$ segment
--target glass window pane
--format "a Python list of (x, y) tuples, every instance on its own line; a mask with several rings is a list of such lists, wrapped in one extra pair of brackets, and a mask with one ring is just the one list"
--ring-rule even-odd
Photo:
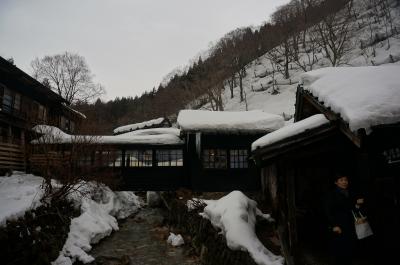
[(4, 112), (11, 112), (12, 108), (12, 92), (8, 88), (4, 88), (3, 101), (3, 108), (2, 108)]
[(227, 168), (227, 150), (219, 149), (205, 149), (203, 152), (203, 167), (206, 168)]
[(231, 150), (230, 153), (230, 164), (231, 168), (247, 168), (248, 166), (247, 160), (248, 158), (248, 153), (247, 149), (237, 149), (235, 150)]
[(18, 111), (20, 110), (21, 102), (21, 95), (17, 93), (16, 92), (14, 99), (14, 110)]
[(182, 166), (183, 164), (183, 150), (176, 149), (172, 149), (170, 150), (156, 150), (157, 166)]
[(153, 163), (152, 158), (152, 150), (128, 150), (130, 151), (126, 151), (126, 165), (129, 167), (151, 167)]

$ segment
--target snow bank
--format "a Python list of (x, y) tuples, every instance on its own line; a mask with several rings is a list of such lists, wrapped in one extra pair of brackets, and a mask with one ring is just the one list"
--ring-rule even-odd
[(273, 131), (281, 128), (284, 124), (284, 120), (280, 115), (270, 114), (259, 110), (231, 112), (225, 111), (214, 111), (192, 110), (180, 110), (178, 117), (177, 122), (182, 131), (188, 131), (214, 132), (237, 133), (256, 133)]
[(184, 240), (182, 236), (180, 234), (176, 235), (175, 234), (170, 232), (170, 234), (167, 240), (167, 243), (171, 244), (172, 246), (176, 247), (180, 246), (184, 244)]
[(0, 226), (5, 226), (7, 220), (15, 220), (24, 215), (26, 211), (35, 209), (41, 205), (40, 200), (42, 198), (43, 192), (40, 185), (43, 183), (43, 178), (28, 174), (16, 172), (9, 177), (4, 176), (0, 177)]
[(131, 124), (123, 126), (118, 127), (115, 129), (113, 131), (114, 134), (127, 132), (132, 131), (139, 129), (146, 128), (144, 127), (149, 127), (162, 124), (163, 121), (164, 123), (165, 118), (161, 118), (154, 119), (147, 121), (146, 121), (139, 123)]
[(365, 129), (368, 135), (371, 131), (371, 127), (376, 125), (389, 124), (400, 122), (400, 65), (386, 65), (384, 66), (350, 67), (330, 67), (308, 72), (301, 75), (301, 82), (304, 88), (312, 93), (321, 102), (327, 107), (329, 107), (335, 112), (341, 115), (344, 121), (348, 122), (351, 130)]
[(256, 150), (257, 148), (261, 148), (272, 144), (289, 137), (297, 135), (308, 130), (316, 128), (329, 123), (329, 120), (322, 114), (317, 114), (303, 120), (299, 121), (295, 123), (292, 123), (280, 129), (270, 133), (262, 137), (255, 141), (252, 145), (252, 151)]
[[(139, 198), (132, 192), (125, 191), (115, 192), (104, 185), (92, 183), (79, 184), (79, 191), (71, 194), (68, 199), (73, 202), (75, 207), (79, 208), (82, 211), (80, 216), (71, 220), (70, 231), (64, 246), (58, 258), (51, 264), (58, 265), (63, 265), (72, 264), (75, 260), (79, 260), (84, 263), (92, 262), (95, 259), (86, 253), (91, 249), (91, 244), (96, 243), (103, 238), (111, 234), (112, 230), (118, 230), (117, 218), (125, 218), (137, 211), (141, 205)], [(26, 211), (34, 209), (41, 205), (40, 200), (44, 194), (41, 186), (43, 182), (43, 178), (29, 174), (16, 172), (9, 177), (0, 177), (0, 225), (4, 226), (7, 220), (15, 219), (24, 215)], [(88, 194), (83, 198), (80, 193)]]
[(168, 128), (146, 129), (136, 131), (123, 134), (110, 136), (82, 135), (74, 135), (66, 134), (57, 127), (45, 125), (37, 125), (32, 129), (38, 133), (43, 134), (43, 136), (36, 140), (31, 141), (33, 144), (38, 143), (53, 143), (57, 144), (64, 143), (76, 143), (83, 142), (99, 144), (142, 144), (165, 145), (183, 144), (183, 140), (179, 136), (180, 130), (173, 128)]
[(65, 244), (58, 258), (51, 264), (56, 265), (63, 265), (72, 264), (76, 259), (86, 264), (94, 261), (94, 258), (86, 253), (91, 250), (91, 244), (95, 244), (105, 237), (110, 235), (113, 230), (118, 230), (117, 218), (125, 218), (138, 210), (141, 204), (137, 196), (130, 192), (113, 192), (107, 187), (103, 185), (96, 185), (90, 182), (88, 187), (84, 187), (85, 189), (89, 188), (93, 191), (90, 198), (85, 197), (80, 200), (73, 194), (70, 198), (78, 205), (80, 204), (81, 215), (71, 221), (70, 230)]
[(255, 231), (256, 216), (258, 215), (267, 219), (270, 220), (270, 216), (262, 213), (257, 207), (257, 203), (249, 198), (239, 191), (234, 191), (218, 200), (210, 200), (204, 201), (207, 205), (201, 215), (205, 218), (210, 220), (213, 226), (221, 229), (221, 233), (226, 237), (228, 247), (233, 250), (237, 250), (248, 251), (251, 256), (257, 264), (264, 265), (280, 265), (284, 264), (284, 260), (282, 256), (277, 256), (263, 246), (257, 237)]

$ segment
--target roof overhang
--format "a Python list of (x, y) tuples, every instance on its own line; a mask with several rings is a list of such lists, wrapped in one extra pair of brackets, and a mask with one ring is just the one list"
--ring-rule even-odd
[(299, 134), (289, 137), (277, 142), (267, 146), (253, 150), (252, 159), (256, 161), (257, 164), (260, 164), (264, 162), (272, 159), (284, 154), (291, 152), (309, 145), (323, 140), (338, 133), (338, 125), (335, 121), (318, 127), (313, 129), (307, 130)]

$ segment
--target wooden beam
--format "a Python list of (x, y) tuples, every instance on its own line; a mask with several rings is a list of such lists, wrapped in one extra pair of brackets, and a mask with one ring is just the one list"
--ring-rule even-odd
[(323, 103), (319, 102), (318, 99), (313, 96), (310, 92), (306, 91), (303, 90), (303, 96), (305, 100), (306, 100), (322, 113), (331, 121), (338, 121), (339, 125), (339, 129), (358, 147), (361, 148), (362, 142), (361, 138), (363, 137), (356, 134), (349, 129), (348, 123), (343, 120), (340, 116), (340, 114), (337, 114), (331, 110), (331, 109), (324, 106)]

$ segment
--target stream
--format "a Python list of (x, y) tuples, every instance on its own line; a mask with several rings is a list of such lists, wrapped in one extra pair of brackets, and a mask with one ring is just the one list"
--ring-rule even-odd
[(162, 226), (164, 210), (157, 208), (152, 208), (144, 207), (137, 214), (124, 220), (119, 223), (119, 231), (114, 232), (112, 235), (102, 240), (99, 244), (95, 245), (89, 254), (93, 256), (96, 260), (90, 264), (95, 265), (194, 265), (199, 264), (199, 259), (192, 255), (189, 255), (190, 251), (190, 247), (186, 245), (179, 247), (174, 247), (166, 243), (166, 239), (169, 234), (168, 228)]

